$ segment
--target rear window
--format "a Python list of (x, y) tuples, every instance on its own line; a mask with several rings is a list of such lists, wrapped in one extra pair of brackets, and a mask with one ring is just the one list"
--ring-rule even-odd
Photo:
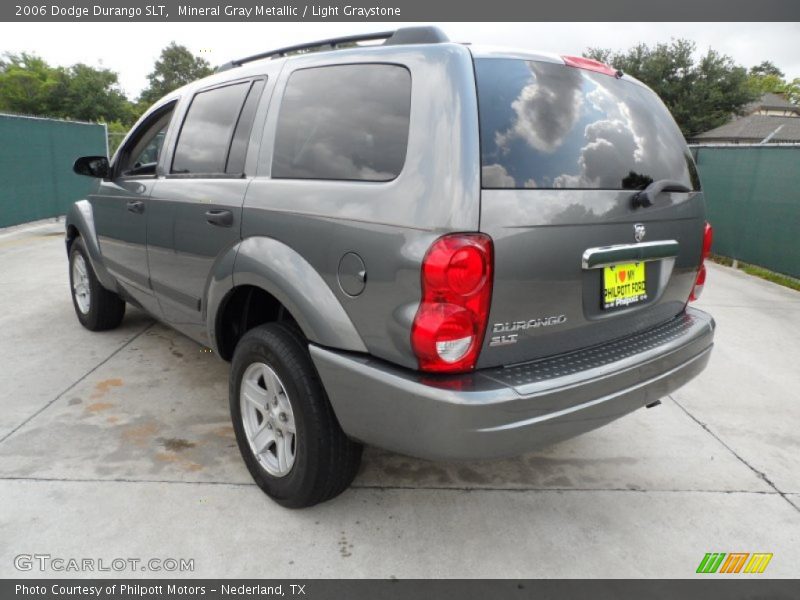
[(697, 173), (681, 133), (665, 106), (653, 92), (639, 85), (602, 74), (557, 64), (516, 59), (485, 58), (475, 60), (481, 140), (482, 186), (488, 188), (642, 189), (654, 180), (668, 179), (680, 182), (693, 189), (700, 188)]
[(289, 79), (279, 112), (272, 170), (272, 178), (326, 179), (337, 180), (386, 181), (396, 178), (405, 163), (409, 124), (411, 80), (408, 70), (400, 66), (384, 64), (363, 64), (311, 68), (296, 71)]

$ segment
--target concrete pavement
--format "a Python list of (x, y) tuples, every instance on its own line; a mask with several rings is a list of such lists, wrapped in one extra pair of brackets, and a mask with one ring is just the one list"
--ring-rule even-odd
[[(0, 362), (0, 576), (61, 576), (65, 573), (18, 572), (12, 559), (20, 553), (45, 553), (66, 558), (194, 558), (194, 576), (266, 577), (691, 577), (705, 552), (774, 552), (765, 576), (796, 577), (800, 546), (800, 406), (796, 400), (800, 379), (800, 293), (712, 264), (704, 296), (698, 306), (713, 313), (718, 325), (716, 346), (708, 370), (656, 408), (637, 412), (602, 429), (518, 459), (493, 462), (447, 464), (422, 461), (368, 448), (354, 487), (330, 503), (298, 512), (277, 507), (252, 484), (237, 451), (227, 411), (227, 365), (186, 338), (130, 307), (121, 329), (97, 335), (80, 328), (70, 302), (61, 224), (45, 224), (0, 233)], [(166, 573), (125, 571), (108, 575), (158, 576)]]

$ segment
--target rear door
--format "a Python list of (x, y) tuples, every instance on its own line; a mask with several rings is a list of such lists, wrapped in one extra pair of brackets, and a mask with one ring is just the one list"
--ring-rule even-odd
[(203, 338), (205, 334), (202, 301), (215, 262), (240, 240), (242, 203), (249, 180), (245, 171), (245, 162), (255, 113), (265, 85), (264, 77), (236, 81), (200, 90), (192, 98), (184, 116), (173, 152), (167, 156), (166, 175), (158, 180), (151, 195), (148, 217), (147, 251), (152, 286), (159, 300), (165, 319), (196, 338)]
[[(482, 171), (481, 230), (492, 236), (495, 246), (495, 278), (489, 324), (478, 367), (521, 362), (606, 342), (651, 327), (683, 311), (700, 262), (704, 209), (695, 167), (680, 131), (665, 106), (652, 91), (630, 78), (569, 66), (562, 62), (490, 57), (475, 59), (480, 121)], [(633, 195), (653, 182), (668, 180), (672, 190), (658, 195), (653, 206), (634, 208)]]

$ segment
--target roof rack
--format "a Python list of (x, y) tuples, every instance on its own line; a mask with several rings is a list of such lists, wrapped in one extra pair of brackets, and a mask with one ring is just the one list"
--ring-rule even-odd
[(230, 61), (216, 68), (216, 72), (221, 72), (258, 60), (269, 58), (283, 57), (290, 53), (328, 47), (332, 50), (346, 43), (352, 43), (385, 39), (383, 45), (399, 45), (433, 43), (441, 43), (448, 42), (449, 38), (439, 28), (430, 26), (402, 28), (392, 31), (356, 35), (333, 38), (280, 48)]

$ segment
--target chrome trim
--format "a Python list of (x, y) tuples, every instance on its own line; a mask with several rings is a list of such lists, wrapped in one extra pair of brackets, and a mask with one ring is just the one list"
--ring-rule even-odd
[(679, 244), (676, 240), (662, 240), (657, 241), (629, 244), (623, 244), (591, 248), (587, 249), (582, 255), (582, 269), (588, 269), (601, 268), (625, 262), (645, 262), (677, 257)]

